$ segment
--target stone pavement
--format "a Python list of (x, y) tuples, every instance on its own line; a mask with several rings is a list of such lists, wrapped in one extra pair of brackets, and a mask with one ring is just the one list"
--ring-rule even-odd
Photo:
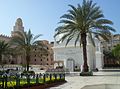
[(85, 86), (88, 85), (103, 84), (120, 84), (120, 72), (118, 71), (114, 72), (116, 71), (112, 72), (114, 71), (110, 72), (111, 71), (107, 72), (105, 72), (99, 71), (101, 72), (96, 72), (92, 73), (95, 75), (93, 76), (79, 76), (79, 74), (77, 75), (72, 75), (66, 76), (67, 83), (64, 84), (57, 87), (53, 87), (49, 89), (80, 89)]

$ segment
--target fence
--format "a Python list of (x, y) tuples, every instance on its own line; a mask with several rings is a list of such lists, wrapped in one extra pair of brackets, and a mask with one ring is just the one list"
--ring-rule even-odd
[(58, 81), (65, 80), (65, 74), (43, 74), (39, 73), (41, 74), (32, 75), (26, 74), (28, 75), (20, 75), (10, 76), (6, 75), (2, 76), (4, 75), (0, 76), (0, 89), (8, 89), (10, 87), (18, 87), (19, 89), (19, 86), (27, 85), (28, 86), (32, 84), (42, 84), (54, 82)]

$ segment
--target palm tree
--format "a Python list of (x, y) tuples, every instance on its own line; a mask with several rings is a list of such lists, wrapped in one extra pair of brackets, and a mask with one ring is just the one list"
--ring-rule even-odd
[(75, 36), (76, 38), (75, 43), (75, 47), (78, 41), (80, 42), (80, 46), (82, 43), (83, 51), (83, 57), (84, 61), (83, 68), (83, 72), (85, 72), (89, 71), (88, 65), (87, 62), (87, 55), (86, 48), (87, 42), (86, 37), (89, 35), (91, 39), (93, 44), (94, 44), (94, 41), (92, 39), (92, 34), (94, 34), (105, 39), (108, 39), (108, 35), (109, 37), (111, 33), (110, 31), (114, 31), (116, 30), (109, 25), (113, 25), (113, 22), (104, 18), (104, 16), (101, 10), (100, 11), (100, 7), (95, 4), (97, 3), (94, 3), (90, 0), (83, 0), (83, 2), (81, 6), (79, 3), (77, 7), (76, 7), (72, 5), (68, 5), (72, 8), (69, 10), (68, 9), (68, 13), (63, 15), (59, 18), (61, 19), (59, 23), (62, 24), (56, 28), (56, 33), (54, 37), (56, 37), (58, 35), (63, 34), (63, 36), (59, 39), (58, 43), (61, 42), (62, 42), (66, 39), (67, 39), (66, 46), (70, 41), (70, 40), (74, 38)]
[(3, 62), (3, 56), (8, 55), (10, 55), (10, 51), (11, 49), (9, 43), (7, 43), (4, 41), (0, 41), (0, 62), (2, 66)]
[(41, 34), (34, 36), (33, 35), (30, 30), (28, 32), (20, 31), (16, 31), (16, 33), (15, 31), (16, 35), (12, 37), (11, 41), (12, 45), (14, 45), (17, 50), (19, 50), (19, 52), (20, 52), (24, 55), (25, 55), (26, 64), (27, 68), (27, 71), (29, 71), (30, 58), (31, 54), (32, 53), (33, 53), (35, 48), (38, 47), (36, 48), (40, 47), (45, 46), (37, 40), (41, 35)]

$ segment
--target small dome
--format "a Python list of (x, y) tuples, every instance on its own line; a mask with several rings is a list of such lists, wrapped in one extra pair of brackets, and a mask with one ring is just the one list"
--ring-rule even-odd
[(22, 19), (20, 18), (19, 17), (16, 21), (16, 25), (21, 26), (23, 26)]
[(18, 17), (17, 22), (22, 22), (22, 20), (23, 19), (19, 18)]

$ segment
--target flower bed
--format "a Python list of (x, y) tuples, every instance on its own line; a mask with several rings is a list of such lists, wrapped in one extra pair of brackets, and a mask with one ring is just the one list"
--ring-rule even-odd
[(35, 87), (30, 89), (37, 89), (38, 86), (38, 88), (41, 87), (40, 89), (44, 89), (44, 88), (53, 86), (59, 84), (66, 82), (65, 81), (65, 74), (44, 74), (40, 75), (42, 74), (38, 75), (38, 74), (34, 77), (30, 77), (28, 74), (25, 79), (24, 76), (22, 79), (22, 76), (8, 76), (10, 77), (6, 76), (1, 76), (0, 85), (0, 89), (2, 88), (3, 89), (14, 89), (12, 88), (17, 89), (24, 89), (25, 88), (26, 89), (31, 87)]
[(44, 89), (57, 86), (63, 84), (67, 82), (65, 81), (60, 81), (58, 82), (46, 84), (41, 84), (30, 86), (28, 86), (20, 89)]

